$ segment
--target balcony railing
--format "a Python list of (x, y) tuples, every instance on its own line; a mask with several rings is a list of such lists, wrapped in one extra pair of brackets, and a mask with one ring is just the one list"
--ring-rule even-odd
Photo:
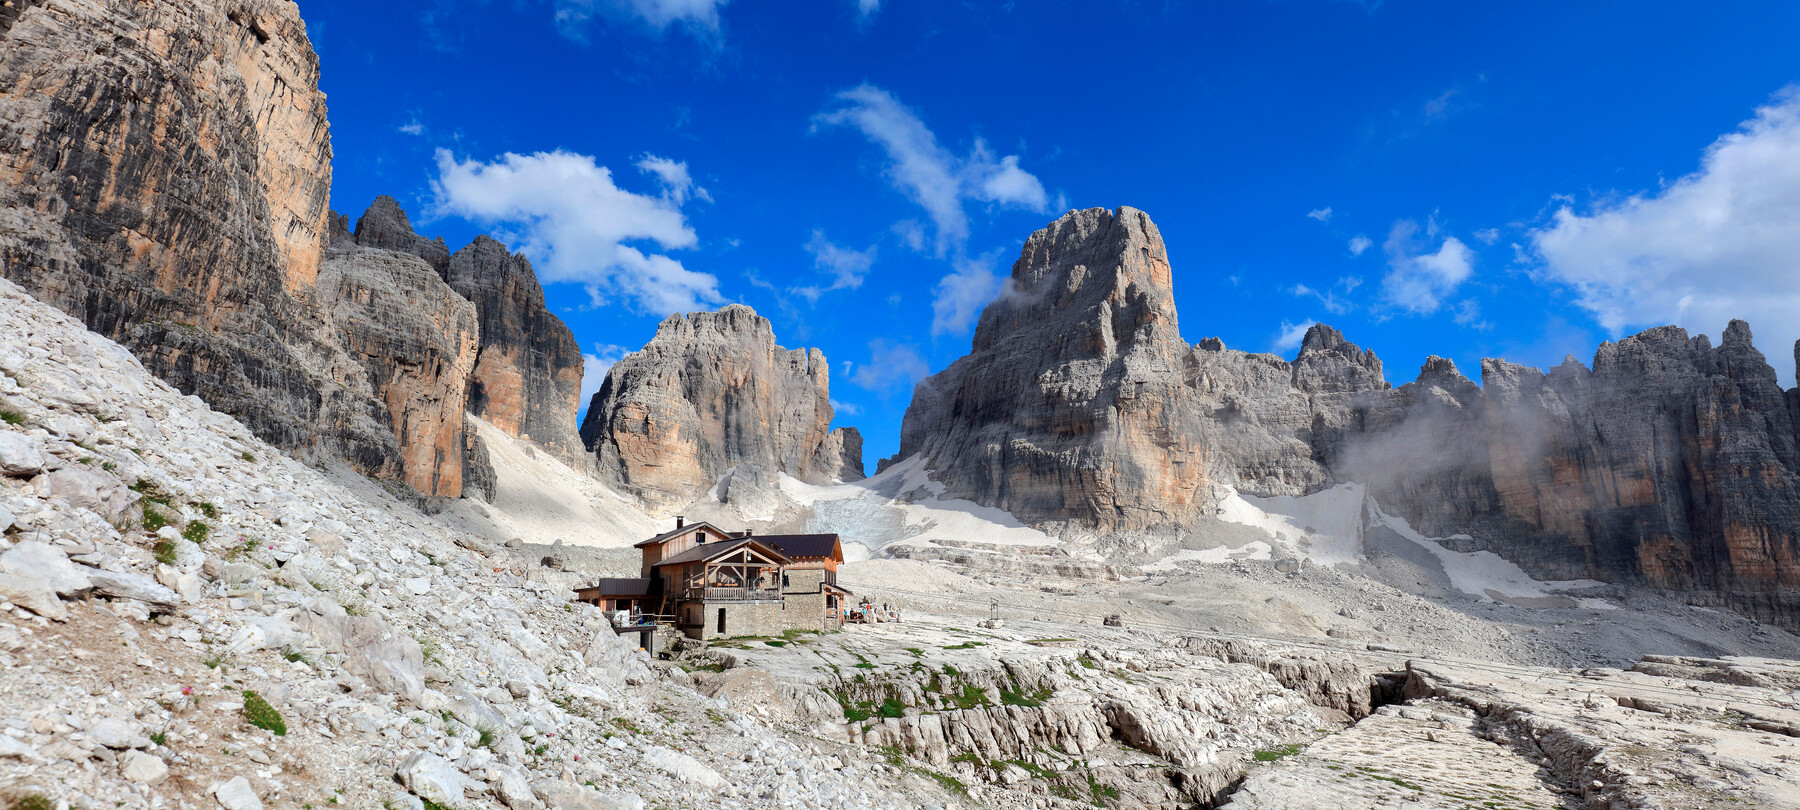
[(780, 601), (782, 597), (778, 588), (753, 588), (713, 586), (709, 587), (688, 589), (686, 598), (692, 600), (702, 600), (712, 602)]

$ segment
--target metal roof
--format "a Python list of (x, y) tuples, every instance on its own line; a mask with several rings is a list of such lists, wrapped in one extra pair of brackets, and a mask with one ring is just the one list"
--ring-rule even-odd
[(775, 548), (790, 558), (835, 558), (842, 562), (842, 555), (839, 534), (791, 534), (789, 535), (754, 535), (755, 539)]
[(700, 521), (667, 531), (635, 544), (634, 548), (641, 548), (662, 542), (682, 534), (701, 528), (706, 528), (724, 537), (733, 538), (743, 534), (739, 532), (728, 532), (704, 521)]
[(601, 578), (595, 585), (577, 589), (582, 591), (597, 590), (601, 596), (644, 596), (648, 594), (655, 580), (648, 578)]
[(707, 561), (745, 546), (754, 546), (780, 563), (791, 562), (790, 558), (779, 550), (763, 542), (763, 538), (753, 537), (740, 537), (723, 541), (698, 545), (654, 564), (654, 567), (703, 561)]

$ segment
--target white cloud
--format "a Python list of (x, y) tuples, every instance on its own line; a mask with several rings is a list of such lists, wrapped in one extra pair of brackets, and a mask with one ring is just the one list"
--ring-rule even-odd
[(843, 246), (829, 240), (821, 230), (814, 230), (811, 239), (803, 248), (813, 256), (815, 268), (826, 271), (832, 275), (831, 284), (824, 286), (812, 285), (793, 288), (793, 292), (815, 303), (822, 294), (841, 289), (855, 289), (860, 287), (864, 278), (872, 267), (876, 252), (875, 246), (859, 251)]
[(866, 21), (874, 15), (879, 9), (881, 4), (881, 0), (854, 0), (858, 13), (859, 19)]
[(835, 414), (847, 416), (859, 416), (863, 411), (861, 407), (852, 403), (842, 402), (836, 399), (830, 399), (829, 402)]
[(424, 135), (425, 127), (415, 116), (406, 124), (398, 127), (397, 131), (407, 135), (417, 136)]
[[(1334, 292), (1316, 289), (1304, 284), (1296, 284), (1285, 290), (1296, 297), (1310, 297), (1319, 301), (1327, 311), (1333, 314), (1345, 314), (1353, 308), (1350, 303), (1339, 298)], [(1354, 285), (1350, 285), (1350, 289), (1354, 289)], [(1361, 283), (1359, 278), (1355, 283)]]
[[(1464, 243), (1454, 237), (1446, 237), (1435, 251), (1420, 245), (1419, 224), (1410, 220), (1402, 220), (1395, 223), (1384, 246), (1389, 262), (1389, 271), (1382, 281), (1382, 296), (1386, 303), (1413, 314), (1428, 315), (1439, 311), (1445, 298), (1452, 294), (1472, 273), (1473, 253)], [(1426, 228), (1425, 239), (1435, 239), (1437, 226), (1433, 223)]]
[(1300, 347), (1307, 331), (1317, 324), (1316, 320), (1308, 319), (1298, 323), (1291, 323), (1287, 321), (1282, 321), (1280, 327), (1273, 340), (1272, 345), (1276, 351), (1283, 354), (1295, 351)]
[(634, 165), (642, 171), (657, 177), (663, 188), (663, 196), (678, 207), (684, 204), (690, 196), (708, 202), (712, 201), (711, 195), (705, 188), (697, 187), (689, 173), (686, 163), (652, 155), (646, 154)]
[(963, 247), (970, 234), (964, 200), (973, 200), (1036, 211), (1049, 211), (1048, 195), (1038, 178), (1021, 168), (1016, 154), (997, 158), (979, 138), (966, 158), (959, 158), (941, 145), (919, 116), (886, 90), (866, 84), (838, 93), (839, 107), (814, 116), (814, 126), (851, 126), (885, 151), (889, 159), (887, 175), (894, 187), (924, 209), (936, 229), (935, 248), (940, 255)]
[(852, 382), (863, 388), (879, 392), (890, 392), (900, 388), (910, 389), (913, 384), (929, 375), (929, 366), (914, 346), (903, 344), (894, 344), (884, 339), (877, 339), (869, 343), (871, 356), (869, 362), (859, 365), (851, 376)]
[(1488, 228), (1475, 231), (1474, 234), (1475, 238), (1487, 245), (1495, 245), (1499, 240), (1500, 234), (1497, 228)]
[(1360, 256), (1373, 244), (1372, 240), (1362, 235), (1358, 235), (1349, 240), (1348, 248), (1353, 255)]
[(1800, 332), (1800, 208), (1800, 87), (1784, 90), (1735, 131), (1722, 136), (1705, 149), (1698, 170), (1656, 191), (1602, 202), (1584, 215), (1563, 204), (1549, 225), (1531, 233), (1530, 244), (1542, 263), (1541, 276), (1571, 286), (1578, 304), (1592, 313), (1602, 326), (1617, 336), (1627, 330), (1673, 322), (1696, 332), (1719, 333), (1733, 317), (1748, 320), (1785, 381), (1789, 379), (1788, 352)]
[(580, 409), (585, 411), (594, 394), (598, 392), (610, 368), (632, 351), (626, 347), (608, 344), (594, 344), (595, 353), (583, 353), (584, 364), (580, 398)]
[(1325, 207), (1307, 212), (1306, 216), (1321, 222), (1328, 222), (1333, 214), (1332, 207)]
[(601, 15), (637, 21), (660, 33), (672, 25), (680, 24), (699, 34), (716, 34), (720, 29), (719, 10), (730, 0), (555, 0), (555, 21), (565, 34), (578, 38), (584, 37), (586, 26), (595, 16)]
[(640, 195), (616, 187), (611, 172), (590, 157), (563, 151), (525, 155), (506, 153), (490, 163), (458, 160), (447, 150), (437, 151), (439, 176), (433, 183), (438, 212), (509, 229), (501, 234), (517, 249), (532, 259), (543, 283), (583, 283), (596, 307), (618, 298), (654, 315), (716, 306), (724, 302), (714, 275), (689, 270), (676, 260), (660, 254), (649, 254), (627, 242), (651, 242), (665, 250), (694, 247), (698, 239), (673, 197)]
[(1459, 303), (1453, 313), (1453, 321), (1459, 325), (1465, 326), (1480, 331), (1488, 331), (1493, 327), (1492, 323), (1482, 319), (1479, 303), (1473, 299), (1465, 299)]
[(987, 267), (997, 253), (991, 253), (977, 259), (959, 259), (954, 262), (955, 271), (940, 279), (934, 289), (932, 335), (960, 334), (969, 330), (978, 318), (983, 308), (999, 295), (1006, 281)]
[(1361, 276), (1347, 276), (1338, 278), (1336, 285), (1342, 287), (1347, 295), (1352, 292), (1363, 284), (1364, 280)]

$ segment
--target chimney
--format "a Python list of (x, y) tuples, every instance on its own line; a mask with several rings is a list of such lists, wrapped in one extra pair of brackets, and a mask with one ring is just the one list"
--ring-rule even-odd
[(677, 515), (675, 519), (676, 521), (676, 529), (680, 529), (684, 527), (685, 520), (684, 516)]
[(748, 528), (744, 530), (743, 535), (745, 537), (752, 537), (754, 533), (754, 529), (748, 529)]

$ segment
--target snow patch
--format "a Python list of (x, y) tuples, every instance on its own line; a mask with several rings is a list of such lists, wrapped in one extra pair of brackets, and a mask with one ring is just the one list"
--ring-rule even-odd
[(1259, 528), (1306, 555), (1311, 562), (1327, 565), (1355, 562), (1363, 559), (1363, 507), (1366, 496), (1364, 484), (1346, 483), (1311, 495), (1262, 497), (1241, 494), (1228, 488), (1228, 494), (1221, 500), (1218, 516), (1223, 521)]
[[(1536, 580), (1514, 563), (1488, 551), (1468, 553), (1453, 551), (1414, 530), (1404, 518), (1386, 514), (1371, 497), (1368, 507), (1375, 521), (1432, 553), (1439, 560), (1454, 588), (1487, 601), (1494, 601), (1492, 594), (1513, 598), (1530, 599), (1551, 597), (1558, 591), (1597, 586), (1603, 584), (1592, 580), (1578, 580), (1562, 582)], [(1572, 600), (1583, 609), (1598, 610), (1614, 609), (1612, 605), (1600, 599), (1581, 598)]]

